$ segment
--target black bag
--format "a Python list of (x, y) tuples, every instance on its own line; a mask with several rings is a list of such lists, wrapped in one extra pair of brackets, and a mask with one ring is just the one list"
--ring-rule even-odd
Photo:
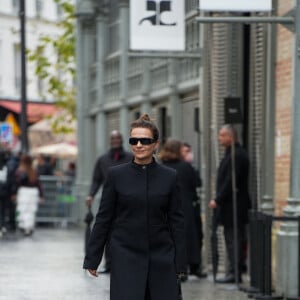
[(179, 297), (178, 298), (179, 300), (183, 300), (182, 292), (181, 285), (181, 281), (180, 276), (177, 276), (177, 281), (178, 295)]

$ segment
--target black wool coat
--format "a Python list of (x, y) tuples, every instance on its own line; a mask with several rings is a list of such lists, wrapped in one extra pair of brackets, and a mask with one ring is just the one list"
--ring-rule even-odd
[(132, 162), (118, 166), (109, 169), (107, 180), (105, 184), (99, 209), (89, 242), (84, 264), (84, 269), (97, 269), (102, 257), (105, 244), (110, 236), (111, 273), (110, 292), (111, 300), (145, 300), (146, 289), (150, 290), (151, 299), (160, 300), (178, 300), (178, 290), (176, 280), (176, 273), (184, 272), (186, 268), (184, 230), (184, 221), (177, 181), (176, 171), (158, 164), (154, 160), (151, 164), (144, 166), (138, 165)]
[[(220, 223), (226, 227), (233, 227), (233, 208), (232, 185), (232, 178), (231, 147), (227, 147), (224, 157), (221, 161), (218, 169), (216, 189), (217, 188), (216, 198), (218, 219)], [(248, 223), (248, 214), (251, 204), (249, 196), (248, 188), (249, 166), (249, 160), (246, 152), (238, 142), (235, 146), (235, 165), (236, 177), (237, 199), (237, 214), (238, 226), (240, 227)]]
[[(97, 192), (102, 184), (106, 180), (107, 176), (108, 170), (110, 167), (115, 166), (122, 164), (127, 163), (132, 160), (132, 153), (126, 151), (121, 147), (120, 149), (114, 150), (115, 149), (110, 149), (107, 153), (99, 157), (96, 162), (93, 172), (92, 183), (90, 189), (89, 195), (94, 197)], [(119, 154), (117, 159), (114, 158), (114, 152), (117, 151)]]
[[(169, 161), (164, 161), (163, 164), (176, 170), (178, 175), (178, 183), (180, 188), (182, 199), (184, 215), (185, 225), (186, 244), (187, 252), (187, 262), (190, 264), (199, 264), (201, 260), (200, 255), (201, 252), (200, 247), (200, 237), (195, 217), (195, 213), (193, 203), (197, 202), (197, 194), (196, 189), (199, 183), (195, 169), (187, 162), (180, 160), (173, 160)], [(198, 212), (200, 216), (200, 209)]]

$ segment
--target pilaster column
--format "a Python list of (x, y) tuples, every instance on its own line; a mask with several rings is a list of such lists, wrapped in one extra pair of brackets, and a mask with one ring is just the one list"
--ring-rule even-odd
[(171, 90), (171, 92), (169, 97), (171, 116), (172, 116), (171, 121), (171, 135), (173, 138), (180, 139), (182, 138), (182, 113), (181, 104), (182, 106), (180, 99), (177, 89), (177, 80), (178, 68), (177, 62), (173, 59), (171, 59), (169, 65), (169, 86)]
[[(295, 23), (294, 60), (293, 91), (292, 122), (291, 147), (290, 180), (290, 195), (287, 201), (287, 205), (283, 211), (286, 216), (300, 216), (300, 160), (300, 108), (300, 25), (300, 2), (295, 0)], [(276, 287), (278, 292), (282, 293), (286, 297), (293, 298), (297, 298), (298, 294), (298, 267), (298, 255), (298, 227), (296, 222), (283, 222), (278, 233), (277, 244), (277, 259), (278, 263), (277, 270), (279, 270), (277, 276), (278, 286)]]
[[(275, 73), (276, 51), (277, 24), (268, 24), (267, 51), (267, 75), (265, 113), (264, 136), (263, 171), (263, 187), (262, 200), (260, 210), (267, 214), (274, 214), (274, 205), (273, 201), (274, 195), (274, 172), (275, 150), (275, 109), (276, 105), (275, 96)], [(273, 14), (277, 16), (277, 1), (273, 1)]]
[(90, 25), (94, 15), (93, 6), (89, 0), (78, 1), (76, 8), (76, 15), (77, 19), (76, 26), (76, 40), (77, 80), (77, 97), (76, 101), (77, 107), (77, 122), (78, 120), (77, 137), (78, 151), (77, 162), (76, 193), (79, 203), (79, 217), (82, 221), (86, 212), (84, 199), (88, 192), (90, 176), (89, 167), (90, 161), (87, 147), (90, 143), (90, 135), (87, 133), (90, 132), (88, 111), (89, 109), (88, 105), (89, 93), (89, 67), (90, 65), (89, 60), (92, 56), (89, 50), (91, 49), (91, 32)]
[(143, 65), (143, 84), (142, 88), (143, 102), (141, 106), (141, 113), (146, 113), (150, 114), (151, 112), (151, 105), (149, 102), (149, 95), (151, 87), (151, 78), (150, 63), (150, 59), (144, 58), (142, 63)]
[[(120, 25), (119, 29), (120, 35), (120, 99), (122, 104), (120, 110), (120, 130), (123, 136), (124, 141), (127, 141), (129, 137), (128, 110), (126, 105), (126, 101), (128, 96), (128, 81), (127, 77), (128, 71), (128, 60), (129, 38), (129, 5), (127, 0), (120, 0), (119, 4), (120, 16)], [(124, 143), (124, 147), (128, 149), (127, 143)]]
[(106, 38), (106, 16), (102, 13), (97, 16), (96, 20), (97, 24), (96, 30), (97, 46), (97, 104), (99, 108), (99, 112), (96, 117), (96, 150), (97, 156), (104, 154), (107, 149), (106, 140), (106, 117), (103, 108), (105, 99), (104, 98), (104, 66), (105, 50), (106, 52), (105, 46), (107, 41)]

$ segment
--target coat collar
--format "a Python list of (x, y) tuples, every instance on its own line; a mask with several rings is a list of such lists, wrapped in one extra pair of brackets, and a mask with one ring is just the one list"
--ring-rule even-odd
[(131, 163), (133, 167), (140, 170), (145, 169), (149, 169), (150, 167), (150, 169), (154, 168), (157, 164), (157, 163), (154, 157), (153, 156), (152, 162), (148, 164), (138, 164), (134, 162), (134, 158), (133, 158)]

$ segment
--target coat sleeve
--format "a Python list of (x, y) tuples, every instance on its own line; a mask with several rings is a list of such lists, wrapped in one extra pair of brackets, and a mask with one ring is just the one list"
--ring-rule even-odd
[(114, 217), (115, 212), (116, 198), (116, 192), (114, 188), (113, 180), (111, 172), (109, 170), (108, 176), (103, 188), (102, 197), (99, 208), (90, 238), (88, 243), (87, 250), (83, 266), (84, 269), (91, 269), (96, 270), (101, 261), (105, 245), (110, 232)]
[(232, 178), (231, 169), (232, 171), (231, 163), (231, 159), (229, 159), (226, 168), (226, 173), (224, 174), (224, 178), (222, 178), (222, 182), (219, 189), (215, 200), (217, 203), (219, 205), (225, 202), (227, 198), (228, 199), (231, 199), (232, 195)]
[(103, 182), (104, 178), (101, 166), (101, 158), (99, 158), (96, 163), (93, 173), (92, 182), (90, 189), (89, 195), (93, 197), (94, 197), (98, 190), (100, 186)]
[[(232, 169), (231, 156), (227, 163), (226, 169), (226, 173), (223, 180), (219, 191), (216, 197), (216, 201), (219, 205), (229, 199), (232, 199)], [(235, 170), (236, 184), (238, 189), (238, 184), (239, 180), (242, 176), (246, 176), (243, 173), (243, 167), (245, 160), (245, 159), (241, 154), (240, 152), (236, 150), (235, 157)]]
[(186, 248), (185, 237), (184, 222), (184, 218), (180, 194), (179, 187), (177, 180), (177, 175), (175, 180), (174, 178), (174, 183), (172, 189), (171, 196), (169, 200), (168, 215), (168, 220), (173, 240), (175, 247), (175, 255), (176, 273), (182, 273), (186, 272)]

